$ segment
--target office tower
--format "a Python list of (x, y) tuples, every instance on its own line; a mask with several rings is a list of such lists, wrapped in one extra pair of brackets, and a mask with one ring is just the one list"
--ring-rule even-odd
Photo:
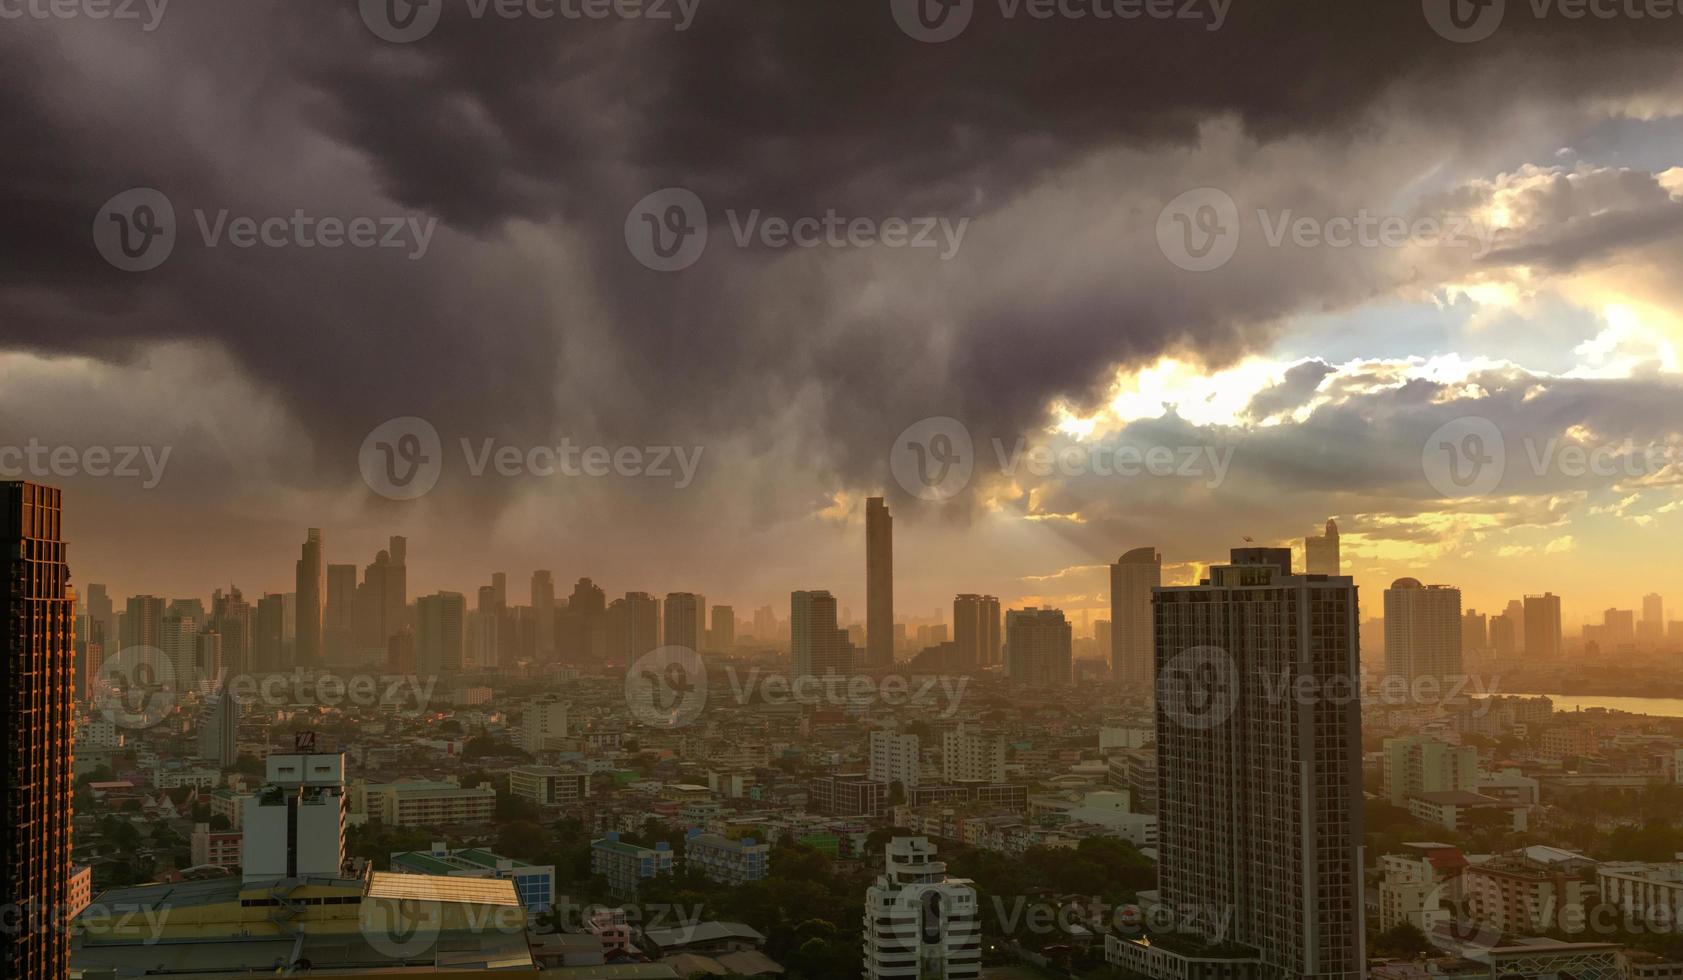
[(838, 626), (836, 599), (827, 591), (799, 591), (791, 593), (791, 653), (792, 675), (796, 680), (806, 677), (840, 676), (851, 674), (854, 668), (854, 644), (848, 639), (848, 631)]
[(496, 605), (501, 608), (507, 608), (507, 575), (503, 572), (493, 572), (491, 583)]
[(1491, 651), (1498, 657), (1512, 657), (1518, 649), (1518, 628), (1515, 620), (1509, 615), (1505, 613), (1489, 619), (1489, 643)]
[(292, 662), (305, 667), (320, 666), (323, 662), (323, 634), (325, 599), (323, 549), (323, 535), (320, 529), (310, 528), (296, 567), (294, 654)]
[(556, 641), (559, 659), (569, 662), (598, 662), (608, 657), (606, 618), (606, 599), (603, 590), (586, 577), (577, 581), (565, 607), (556, 612)]
[(170, 675), (166, 678), (177, 691), (189, 689), (196, 685), (198, 649), (198, 627), (192, 620), (166, 613), (161, 624), (159, 649), (169, 666)]
[[(1361, 737), (1358, 595), (1349, 577), (1291, 576), (1266, 554), (1247, 566), (1236, 549), (1232, 565), (1212, 567), (1200, 586), (1161, 588), (1155, 597), (1160, 897), (1169, 908), (1234, 910), (1224, 936), (1206, 924), (1203, 939), (1239, 944), (1255, 950), (1264, 976), (1361, 980), (1366, 974), (1363, 927)], [(1147, 973), (1193, 975), (1181, 953), (1135, 943), (1126, 949), (1156, 963)]]
[(920, 739), (917, 735), (899, 733), (887, 730), (878, 730), (870, 732), (868, 744), (868, 779), (891, 786), (898, 782), (904, 789), (920, 785), (921, 765)]
[(714, 605), (711, 611), (709, 639), (709, 650), (728, 653), (734, 648), (736, 629), (734, 610), (732, 606), (724, 605)]
[(253, 610), (238, 588), (231, 586), (227, 593), (217, 590), (212, 594), (211, 627), (220, 635), (223, 663), (230, 674), (244, 674), (253, 671), (253, 641), (254, 635)]
[(892, 633), (894, 622), (892, 517), (883, 498), (874, 497), (867, 500), (866, 530), (866, 585), (867, 589), (866, 664), (871, 667), (890, 666), (894, 661)]
[(762, 606), (755, 611), (753, 622), (753, 634), (756, 640), (762, 643), (774, 642), (778, 637), (779, 631), (775, 614), (771, 606)]
[(1542, 595), (1529, 595), (1524, 598), (1523, 631), (1520, 641), (1528, 659), (1549, 659), (1558, 657), (1561, 651), (1562, 629), (1560, 597), (1549, 592)]
[(354, 625), (358, 586), (358, 570), (354, 564), (328, 564), (326, 568), (323, 622), (323, 652), (326, 664), (348, 664), (356, 659)]
[(628, 592), (624, 598), (626, 609), (626, 647), (624, 653), (629, 662), (656, 649), (661, 645), (660, 636), (661, 619), (659, 602), (652, 595), (642, 592)]
[(998, 597), (970, 594), (955, 596), (953, 603), (953, 636), (958, 664), (963, 668), (991, 666), (999, 662), (1001, 642), (1001, 609)]
[(266, 758), (266, 787), (243, 801), (242, 828), (243, 833), (242, 874), (244, 884), (309, 878), (336, 879), (343, 876), (345, 859), (344, 841), (348, 802), (345, 792), (345, 754), (313, 752), (314, 733), (304, 732), (295, 735), (295, 752), (288, 754), (273, 753)]
[(139, 648), (162, 649), (162, 626), (166, 604), (162, 598), (146, 595), (138, 595), (129, 598), (120, 625), (120, 650), (128, 650)]
[(1487, 616), (1469, 608), (1462, 616), (1462, 654), (1489, 649), (1489, 632)]
[(1161, 556), (1154, 548), (1145, 547), (1131, 550), (1110, 566), (1110, 645), (1108, 650), (1113, 679), (1121, 683), (1139, 686), (1151, 685), (1153, 648), (1152, 590), (1161, 585)]
[(416, 670), (417, 662), (417, 643), (415, 633), (409, 626), (403, 626), (388, 640), (386, 663), (388, 671), (395, 674), (407, 674)]
[(408, 612), (406, 554), (406, 537), (394, 536), (389, 539), (388, 548), (377, 553), (373, 562), (364, 567), (363, 582), (358, 586), (354, 625), (358, 648), (363, 658), (372, 659), (382, 656), (387, 649), (390, 637), (406, 624)]
[(1413, 577), (1396, 580), (1384, 593), (1384, 624), (1386, 676), (1409, 681), (1411, 692), (1414, 681), (1429, 678), (1441, 686), (1462, 673), (1462, 615), (1460, 590), (1442, 585), (1425, 586)]
[(288, 666), (286, 657), (284, 627), (286, 615), (286, 606), (283, 595), (270, 593), (259, 599), (253, 619), (253, 670), (257, 672), (276, 672), (284, 670)]
[(942, 777), (944, 782), (975, 781), (998, 783), (1005, 781), (1006, 743), (1004, 735), (981, 732), (962, 726), (944, 733), (942, 739)]
[(867, 891), (864, 912), (864, 980), (971, 980), (981, 975), (980, 907), (972, 881), (948, 877), (945, 864), (935, 860), (936, 850), (925, 837), (895, 837), (885, 846), (885, 871)]
[(1410, 796), (1442, 792), (1474, 792), (1478, 783), (1478, 748), (1468, 745), (1453, 745), (1425, 734), (1407, 737), (1386, 739), (1383, 744), (1383, 779), (1386, 797), (1392, 804), (1406, 808)]
[(465, 599), (460, 593), (441, 592), (417, 599), (416, 658), (418, 673), (424, 676), (434, 676), (459, 672), (462, 667), (464, 654), (466, 607)]
[(535, 570), (532, 576), (530, 590), (530, 604), (534, 621), (536, 659), (542, 662), (551, 662), (555, 657), (555, 587), (552, 573), (547, 570)]
[(1008, 611), (1005, 618), (1007, 674), (1013, 681), (1032, 686), (1064, 686), (1072, 683), (1072, 630), (1061, 610), (1032, 608)]
[(701, 595), (690, 593), (667, 593), (664, 605), (664, 645), (684, 648), (698, 653), (704, 650), (704, 616), (705, 600)]
[(1342, 575), (1342, 570), (1338, 527), (1335, 520), (1327, 520), (1324, 535), (1307, 537), (1305, 542), (1306, 570), (1308, 574)]
[(30, 482), (0, 482), (0, 562), (4, 563), (6, 582), (0, 590), (0, 621), (5, 622), (5, 669), (0, 674), (0, 722), (4, 729), (0, 765), (6, 774), (0, 789), (5, 816), (0, 822), (0, 905), (12, 913), (6, 929), (0, 929), (0, 976), (25, 980), (59, 980), (70, 975), (69, 950), (70, 931), (58, 917), (70, 906), (72, 808), (74, 599), (62, 533), (62, 492)]
[(1505, 609), (1504, 615), (1508, 617), (1513, 624), (1514, 636), (1514, 650), (1525, 650), (1526, 609), (1524, 601), (1518, 600), (1510, 600)]
[(237, 761), (237, 729), (240, 712), (237, 699), (224, 683), (210, 692), (204, 701), (198, 723), (197, 740), (198, 758), (222, 769), (232, 769)]

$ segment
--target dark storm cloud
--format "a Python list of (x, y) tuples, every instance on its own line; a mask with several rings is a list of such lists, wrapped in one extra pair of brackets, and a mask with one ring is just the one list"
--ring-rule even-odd
[[(716, 237), (728, 237), (723, 208), (789, 214), (989, 216), (1046, 177), (1101, 149), (1183, 147), (1210, 117), (1232, 117), (1263, 141), (1305, 134), (1338, 142), (1363, 136), (1376, 103), (1395, 96), (1469, 137), (1516, 102), (1586, 101), (1638, 89), (1674, 70), (1668, 35), (1625, 22), (1522, 22), (1477, 46), (1452, 45), (1430, 32), (1416, 4), (1237, 0), (1219, 32), (1197, 22), (1006, 21), (986, 2), (962, 38), (926, 45), (897, 30), (887, 0), (704, 0), (693, 27), (471, 18), (454, 2), (434, 35), (408, 46), (376, 39), (350, 3), (175, 3), (153, 34), (88, 22), (13, 24), (0, 42), (0, 78), (8, 83), (5, 174), (0, 249), (23, 258), (0, 271), (0, 309), (8, 345), (120, 355), (137, 340), (204, 337), (225, 345), (256, 382), (275, 390), (320, 441), (315, 473), (301, 466), (299, 480), (346, 481), (362, 434), (389, 415), (425, 413), (452, 431), (534, 437), (565, 423), (624, 439), (759, 436), (757, 429), (803, 394), (814, 416), (805, 463), (861, 488), (884, 481), (884, 448), (899, 427), (925, 414), (955, 413), (1000, 436), (1034, 424), (1052, 396), (1089, 403), (1113, 362), (1148, 359), (1186, 340), (1220, 358), (1254, 346), (1260, 325), (1311, 300), (1319, 284), (1282, 278), (1215, 295), (1151, 258), (1108, 289), (1078, 288), (1006, 299), (984, 310), (946, 301), (921, 311), (854, 309), (873, 284), (859, 267), (718, 248), (684, 274), (653, 273), (631, 260), (620, 237), (627, 209), (650, 190), (682, 184), (709, 202)], [(87, 228), (101, 201), (129, 186), (157, 186), (186, 210), (437, 215), (445, 223), (429, 257), (185, 248), (159, 271), (134, 276), (107, 268), (88, 245)], [(914, 258), (883, 278), (918, 279), (945, 296), (994, 271), (967, 256), (949, 268)], [(560, 379), (590, 416), (557, 418)], [(1125, 220), (1149, 233), (1156, 209), (1137, 207)]]

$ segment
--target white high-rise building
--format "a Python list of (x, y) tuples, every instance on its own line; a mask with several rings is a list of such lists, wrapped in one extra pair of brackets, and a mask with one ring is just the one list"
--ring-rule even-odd
[(1154, 548), (1132, 549), (1110, 566), (1111, 613), (1109, 643), (1113, 678), (1119, 682), (1138, 685), (1149, 685), (1152, 681), (1153, 636), (1152, 589), (1161, 585), (1161, 556)]
[(981, 971), (979, 904), (972, 881), (948, 877), (945, 864), (935, 860), (936, 848), (924, 837), (894, 837), (885, 848), (886, 870), (867, 891), (864, 912), (864, 980), (977, 980)]
[[(1413, 692), (1415, 682), (1430, 678), (1443, 691), (1453, 678), (1463, 674), (1463, 641), (1462, 595), (1459, 589), (1440, 585), (1426, 586), (1413, 577), (1396, 580), (1384, 594), (1385, 673), (1389, 677), (1408, 681)], [(1439, 692), (1426, 692), (1429, 700)]]
[(1006, 746), (1004, 736), (997, 734), (988, 734), (962, 727), (943, 733), (942, 748), (942, 776), (944, 781), (979, 780), (991, 783), (1005, 782)]
[(233, 768), (237, 761), (237, 729), (240, 713), (237, 699), (224, 682), (219, 688), (207, 696), (199, 716), (197, 734), (198, 758), (224, 769)]
[(301, 878), (339, 878), (343, 874), (346, 810), (344, 753), (313, 753), (314, 733), (304, 732), (295, 736), (296, 753), (270, 755), (266, 759), (267, 785), (243, 802), (243, 878), (246, 883)]
[(919, 786), (921, 767), (919, 736), (908, 734), (904, 735), (884, 729), (871, 732), (869, 743), (869, 780), (886, 784), (898, 783), (907, 788)]
[(545, 698), (529, 703), (525, 709), (522, 733), (522, 746), (527, 752), (538, 753), (550, 748), (552, 740), (558, 740), (566, 737), (568, 721), (568, 703), (552, 698)]

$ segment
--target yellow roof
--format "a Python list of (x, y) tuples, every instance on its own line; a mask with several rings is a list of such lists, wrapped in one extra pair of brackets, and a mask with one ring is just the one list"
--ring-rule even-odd
[(517, 906), (521, 904), (512, 882), (507, 880), (417, 875), (373, 871), (370, 876), (366, 898), (428, 901), (451, 903), (505, 906)]

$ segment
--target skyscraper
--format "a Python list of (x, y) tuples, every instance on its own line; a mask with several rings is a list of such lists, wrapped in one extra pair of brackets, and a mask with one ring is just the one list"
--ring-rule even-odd
[(888, 666), (894, 662), (893, 639), (894, 614), (892, 517), (883, 498), (875, 497), (867, 499), (866, 529), (866, 584), (867, 588), (866, 663), (872, 667)]
[(1462, 616), (1462, 648), (1463, 654), (1487, 650), (1489, 646), (1489, 628), (1487, 615), (1468, 608)]
[(208, 695), (203, 704), (198, 722), (197, 738), (198, 758), (223, 769), (233, 768), (237, 760), (237, 730), (239, 715), (237, 699), (224, 683)]
[(326, 568), (326, 591), (323, 626), (323, 649), (326, 663), (345, 664), (353, 661), (356, 652), (354, 626), (358, 584), (357, 567), (353, 564), (328, 564)]
[(1335, 520), (1327, 520), (1324, 535), (1307, 537), (1305, 543), (1307, 574), (1343, 575), (1342, 570), (1338, 527)]
[(661, 619), (659, 602), (650, 594), (642, 592), (630, 592), (625, 595), (626, 611), (626, 647), (625, 654), (631, 661), (656, 649), (661, 645), (660, 636)]
[(373, 659), (384, 655), (391, 637), (406, 624), (408, 612), (406, 555), (406, 537), (394, 536), (389, 539), (388, 548), (377, 553), (373, 562), (364, 568), (363, 580), (357, 591), (355, 622), (358, 649), (364, 658)]
[(162, 598), (149, 595), (136, 595), (128, 599), (120, 627), (120, 651), (138, 648), (162, 649), (162, 628), (165, 609), (165, 604)]
[(1657, 645), (1664, 639), (1665, 621), (1664, 601), (1661, 595), (1651, 593), (1643, 597), (1642, 619), (1638, 627), (1638, 639), (1646, 645)]
[(323, 638), (325, 599), (323, 550), (323, 534), (320, 529), (310, 528), (296, 567), (296, 605), (294, 663), (307, 668), (323, 664)]
[(836, 599), (827, 591), (796, 591), (791, 594), (791, 652), (792, 674), (794, 678), (848, 675), (854, 670), (854, 647), (845, 630), (838, 625)]
[(286, 668), (288, 659), (285, 647), (285, 598), (282, 594), (269, 593), (259, 599), (253, 619), (252, 670), (259, 672), (277, 672)]
[(1384, 594), (1384, 621), (1386, 676), (1409, 681), (1411, 691), (1415, 681), (1428, 677), (1441, 686), (1462, 672), (1462, 627), (1461, 590), (1441, 585), (1425, 586), (1412, 577), (1396, 580)]
[(1561, 651), (1562, 627), (1560, 598), (1551, 593), (1540, 595), (1527, 595), (1524, 600), (1523, 632), (1521, 642), (1528, 659), (1550, 659), (1558, 657)]
[(253, 670), (253, 610), (237, 587), (231, 586), (227, 594), (219, 589), (212, 594), (211, 627), (221, 636), (222, 658), (227, 671), (232, 674), (244, 674)]
[(998, 663), (1001, 649), (1001, 607), (997, 597), (971, 594), (963, 594), (955, 597), (953, 604), (953, 637), (959, 665), (966, 668), (991, 666)]
[(665, 645), (681, 647), (699, 653), (705, 650), (705, 598), (698, 593), (667, 593), (664, 605)]
[(1005, 618), (1006, 669), (1009, 677), (1019, 683), (1040, 687), (1063, 686), (1072, 684), (1072, 629), (1061, 610), (1032, 608), (1007, 611)]
[(1132, 685), (1149, 685), (1152, 681), (1153, 635), (1152, 590), (1161, 585), (1161, 556), (1154, 548), (1144, 547), (1131, 550), (1110, 566), (1110, 659), (1113, 679)]
[(6, 777), (0, 783), (5, 816), (0, 825), (0, 904), (14, 916), (8, 928), (0, 930), (0, 975), (21, 980), (56, 980), (70, 975), (68, 928), (57, 917), (70, 906), (73, 728), (72, 686), (75, 606), (62, 531), (62, 499), (60, 490), (26, 482), (0, 482), (0, 561), (4, 562), (6, 584), (0, 590), (0, 619), (5, 625), (5, 668), (0, 674), (1, 767)]
[[(1253, 948), (1266, 976), (1360, 980), (1366, 975), (1363, 914), (1359, 622), (1357, 590), (1349, 578), (1293, 576), (1263, 555), (1266, 564), (1243, 565), (1236, 550), (1234, 565), (1214, 566), (1200, 586), (1161, 588), (1156, 594), (1157, 764), (1161, 901), (1170, 908), (1234, 911), (1224, 936), (1206, 923), (1203, 938)], [(1180, 951), (1126, 940), (1118, 946), (1123, 964), (1152, 976), (1192, 975)]]
[(735, 616), (733, 607), (726, 605), (714, 605), (711, 610), (710, 618), (709, 645), (708, 649), (720, 652), (729, 652), (735, 645)]
[(553, 576), (549, 570), (535, 570), (532, 575), (530, 591), (530, 601), (534, 622), (536, 655), (539, 662), (549, 662), (555, 659), (555, 588)]
[(586, 576), (576, 582), (566, 606), (558, 611), (556, 617), (556, 642), (559, 659), (570, 662), (597, 662), (608, 656), (605, 593)]
[(435, 676), (457, 672), (462, 668), (465, 640), (466, 601), (462, 594), (453, 592), (441, 592), (417, 600), (417, 626), (415, 639), (417, 671), (424, 676)]

